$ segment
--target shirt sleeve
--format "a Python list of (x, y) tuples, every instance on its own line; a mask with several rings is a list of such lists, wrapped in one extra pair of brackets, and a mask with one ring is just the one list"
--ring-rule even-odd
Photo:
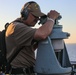
[(16, 44), (24, 46), (28, 46), (31, 45), (34, 35), (34, 34), (36, 30), (36, 29), (29, 27), (26, 25), (22, 23), (17, 23), (19, 24), (16, 24), (14, 33), (14, 37), (16, 42)]

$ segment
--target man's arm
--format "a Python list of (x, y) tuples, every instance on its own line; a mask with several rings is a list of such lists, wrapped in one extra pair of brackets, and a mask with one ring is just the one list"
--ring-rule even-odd
[[(51, 35), (49, 34), (53, 31), (52, 30), (54, 23), (55, 19), (59, 16), (59, 13), (57, 11), (53, 10), (52, 10), (48, 13), (48, 17), (52, 19), (48, 20), (47, 21), (47, 22), (41, 26), (41, 27), (37, 29), (34, 35), (34, 39), (37, 40), (43, 40), (49, 35)], [(53, 22), (53, 20), (54, 20), (54, 21)]]

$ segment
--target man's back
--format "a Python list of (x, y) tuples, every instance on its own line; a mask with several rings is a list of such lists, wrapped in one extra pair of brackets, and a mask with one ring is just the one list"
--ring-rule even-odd
[[(35, 60), (34, 57), (35, 59), (34, 52), (32, 49), (32, 47), (31, 43), (33, 39), (33, 36), (36, 30), (31, 28), (29, 28), (25, 25), (23, 23), (16, 22), (12, 23), (11, 23), (7, 29), (6, 34), (6, 40), (7, 52), (7, 56), (8, 62), (14, 52), (19, 48), (21, 48), (23, 45), (24, 47), (18, 54), (12, 62), (13, 63), (11, 63), (13, 67), (24, 67), (29, 66), (27, 67), (34, 65)], [(30, 35), (29, 37), (27, 36)]]

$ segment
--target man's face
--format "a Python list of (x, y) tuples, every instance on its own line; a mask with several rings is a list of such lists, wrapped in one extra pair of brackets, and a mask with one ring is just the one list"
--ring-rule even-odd
[(28, 26), (35, 26), (35, 25), (39, 19), (39, 18), (30, 13), (29, 14), (29, 15), (26, 21), (27, 21)]

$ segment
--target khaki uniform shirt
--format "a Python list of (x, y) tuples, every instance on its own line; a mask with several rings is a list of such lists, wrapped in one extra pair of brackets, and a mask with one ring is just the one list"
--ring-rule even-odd
[(11, 60), (12, 53), (13, 55), (16, 51), (16, 50), (22, 46), (25, 46), (23, 48), (14, 59), (11, 64), (13, 67), (18, 67), (16, 68), (21, 67), (29, 67), (34, 65), (35, 59), (35, 55), (33, 50), (32, 49), (32, 44), (33, 46), (32, 42), (34, 34), (36, 30), (36, 29), (31, 28), (26, 25), (22, 23), (17, 22), (11, 23), (8, 27), (6, 33), (6, 42), (7, 52), (7, 56), (8, 62), (10, 58)]

